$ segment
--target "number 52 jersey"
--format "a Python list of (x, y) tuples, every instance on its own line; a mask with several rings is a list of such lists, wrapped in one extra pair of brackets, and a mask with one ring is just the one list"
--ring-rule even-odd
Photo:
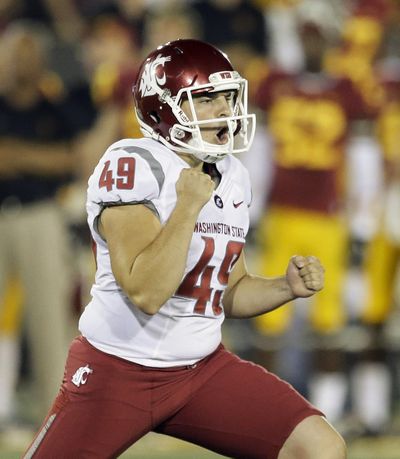
[[(221, 180), (210, 199), (201, 210), (194, 228), (182, 281), (175, 293), (155, 315), (148, 315), (135, 306), (116, 282), (112, 272), (108, 247), (97, 230), (98, 220), (104, 207), (120, 205), (146, 205), (158, 217), (162, 225), (166, 224), (176, 204), (176, 183), (182, 170), (190, 166), (174, 152), (154, 140), (144, 139), (125, 139), (111, 145), (102, 157), (89, 180), (87, 202), (88, 223), (94, 243), (97, 268), (95, 280), (91, 290), (92, 299), (85, 309), (79, 321), (79, 329), (92, 345), (105, 352), (146, 366), (163, 367), (192, 364), (214, 351), (221, 341), (221, 326), (224, 319), (222, 300), (230, 273), (242, 250), (249, 225), (248, 209), (251, 199), (251, 190), (247, 171), (238, 159), (230, 155), (218, 162), (216, 166), (221, 175)], [(174, 269), (174, 259), (170, 258), (170, 269)], [(155, 290), (159, 279), (153, 278)]]

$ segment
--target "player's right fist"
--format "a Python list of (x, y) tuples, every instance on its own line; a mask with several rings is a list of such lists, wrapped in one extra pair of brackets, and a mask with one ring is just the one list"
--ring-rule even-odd
[(177, 199), (184, 201), (188, 205), (197, 207), (199, 211), (209, 200), (214, 190), (214, 183), (209, 175), (206, 174), (199, 170), (191, 168), (186, 168), (181, 171), (178, 181), (176, 183)]

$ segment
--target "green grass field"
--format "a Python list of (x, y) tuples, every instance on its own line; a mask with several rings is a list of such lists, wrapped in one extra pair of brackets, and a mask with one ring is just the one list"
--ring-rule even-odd
[[(138, 442), (136, 445), (122, 455), (121, 459), (216, 459), (224, 457), (193, 445), (172, 438), (154, 434), (149, 434)], [(386, 436), (388, 437), (366, 438), (360, 438), (349, 443), (349, 459), (400, 459), (400, 436)], [(22, 451), (19, 449), (2, 449), (0, 443), (0, 459), (20, 459)]]

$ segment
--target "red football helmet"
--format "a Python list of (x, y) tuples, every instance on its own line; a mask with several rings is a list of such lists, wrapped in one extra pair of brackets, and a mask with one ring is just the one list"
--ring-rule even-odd
[[(177, 152), (189, 153), (206, 162), (215, 162), (229, 154), (247, 151), (253, 140), (255, 128), (255, 114), (247, 114), (247, 81), (236, 72), (225, 54), (210, 44), (192, 39), (182, 39), (170, 42), (159, 47), (148, 56), (141, 65), (133, 92), (137, 117), (144, 136), (154, 138)], [(192, 94), (216, 92), (234, 92), (232, 111), (231, 116), (216, 119), (198, 120), (195, 112)], [(204, 140), (200, 128), (225, 124), (220, 130), (230, 139), (223, 145), (212, 144)], [(187, 99), (192, 112), (189, 118), (183, 111), (180, 104)]]

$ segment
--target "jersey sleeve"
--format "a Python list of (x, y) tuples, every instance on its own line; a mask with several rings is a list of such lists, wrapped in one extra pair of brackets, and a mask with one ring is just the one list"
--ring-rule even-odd
[(135, 146), (124, 146), (122, 147), (110, 148), (101, 159), (98, 164), (89, 180), (88, 195), (88, 201), (97, 205), (99, 209), (98, 213), (106, 207), (142, 203), (148, 205), (151, 209), (157, 211), (152, 206), (152, 200), (156, 199), (159, 195), (165, 179), (164, 171), (161, 164), (149, 150)]

